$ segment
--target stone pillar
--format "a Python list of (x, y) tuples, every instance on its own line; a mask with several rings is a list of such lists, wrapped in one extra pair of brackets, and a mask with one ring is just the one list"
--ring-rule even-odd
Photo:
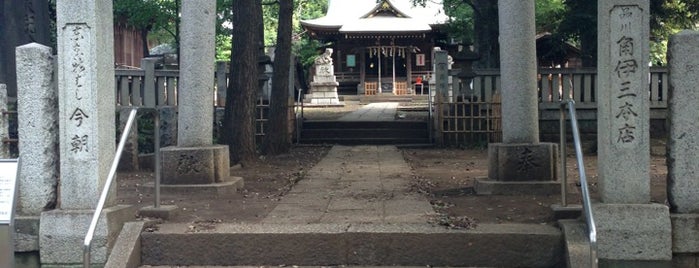
[(18, 93), (17, 98), (19, 144), (21, 163), (20, 169), (19, 186), (18, 214), (38, 216), (46, 209), (53, 209), (56, 204), (56, 188), (59, 176), (58, 133), (58, 102), (56, 86), (53, 78), (54, 68), (51, 48), (35, 43), (17, 47), (16, 54), (18, 63), (17, 68)]
[[(433, 69), (434, 75), (429, 79), (431, 94), (433, 94), (434, 102), (438, 104), (436, 111), (442, 115), (449, 109), (448, 105), (443, 105), (448, 101), (446, 101), (448, 86), (448, 56), (447, 51), (435, 50), (433, 54)], [(440, 146), (444, 144), (444, 134), (441, 132), (442, 124), (439, 120), (441, 120), (442, 116), (434, 116), (433, 119), (434, 133), (435, 143)]]
[(503, 143), (489, 143), (489, 165), (488, 180), (477, 180), (476, 191), (480, 194), (517, 194), (521, 193), (538, 194), (552, 194), (560, 192), (559, 182), (554, 182), (557, 178), (557, 145), (552, 143), (540, 143), (536, 75), (537, 67), (535, 41), (534, 0), (498, 0), (499, 16), (500, 46), (502, 93), (502, 111)]
[(699, 244), (696, 240), (699, 235), (699, 186), (699, 158), (695, 157), (699, 149), (699, 137), (695, 134), (699, 132), (699, 127), (695, 124), (699, 119), (699, 92), (697, 91), (699, 83), (699, 32), (686, 30), (671, 37), (668, 50), (669, 75), (670, 85), (668, 104), (670, 126), (668, 148), (668, 199), (673, 213), (671, 217), (673, 229), (673, 253), (699, 254)]
[(215, 194), (233, 194), (242, 183), (242, 179), (230, 176), (229, 170), (230, 166), (228, 145), (213, 145), (214, 95), (215, 30), (216, 0), (182, 0), (182, 18), (180, 36), (181, 52), (180, 87), (178, 111), (177, 146), (161, 148), (162, 159), (161, 163), (163, 191), (184, 191), (181, 189), (208, 191)]
[(534, 144), (539, 142), (538, 102), (537, 97), (537, 68), (535, 32), (534, 0), (501, 0), (498, 2), (499, 16), (500, 47), (501, 75), (502, 117), (506, 122), (502, 123), (503, 143), (507, 144), (520, 143)]
[(15, 252), (39, 252), (39, 226), (41, 211), (55, 209), (57, 201), (57, 186), (59, 175), (58, 126), (58, 97), (54, 72), (54, 61), (51, 48), (35, 43), (16, 47), (17, 66), (16, 70), (18, 87), (17, 100), (19, 145), (21, 162), (19, 167), (18, 188), (17, 216), (15, 220)]
[(182, 4), (180, 40), (181, 49), (179, 96), (179, 111), (178, 146), (185, 147), (207, 146), (212, 144), (213, 126), (213, 112), (215, 41), (216, 1), (210, 0), (183, 0)]
[(671, 259), (671, 237), (669, 211), (666, 205), (658, 204), (650, 204), (650, 193), (649, 104), (648, 95), (649, 11), (649, 0), (611, 0), (598, 2), (598, 90), (598, 127), (598, 169), (601, 203), (595, 205), (593, 210), (598, 228), (598, 255), (600, 259), (614, 261), (618, 260), (635, 261), (667, 260)]
[[(138, 132), (138, 128), (137, 123), (134, 123), (131, 128), (129, 135), (125, 144), (123, 150), (118, 166), (118, 171), (136, 171), (140, 169), (139, 164), (139, 155)], [(119, 134), (125, 129), (128, 118), (132, 108), (127, 106), (119, 107), (117, 111), (119, 115)], [(141, 113), (141, 118), (143, 115)]]
[[(57, 1), (57, 32), (59, 104), (60, 183), (59, 209), (42, 213), (40, 221), (40, 251), (42, 263), (46, 265), (60, 264), (65, 265), (82, 263), (82, 243), (106, 180), (115, 152), (115, 117), (114, 64), (112, 0), (77, 0), (73, 1)], [(111, 246), (124, 221), (133, 218), (134, 212), (124, 206), (114, 206), (116, 182), (110, 189), (110, 193), (100, 220), (92, 247), (92, 262), (104, 264)], [(44, 152), (26, 152), (32, 154), (41, 154)]]
[[(3, 142), (2, 140), (10, 138), (9, 131), (10, 133), (9, 126), (9, 114), (2, 114), (0, 117), (0, 158), (11, 158), (10, 147), (9, 143)], [(8, 111), (8, 101), (7, 88), (6, 84), (0, 84), (0, 112), (4, 112)]]

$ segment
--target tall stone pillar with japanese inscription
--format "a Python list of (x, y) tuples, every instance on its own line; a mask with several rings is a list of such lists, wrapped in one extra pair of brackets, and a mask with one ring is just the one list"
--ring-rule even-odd
[[(699, 254), (699, 245), (696, 241), (699, 234), (699, 193), (699, 158), (696, 157), (699, 150), (699, 127), (696, 123), (699, 119), (699, 32), (686, 30), (671, 37), (669, 42), (668, 49), (669, 83), (668, 116), (670, 124), (667, 159), (668, 167), (668, 177), (667, 194), (671, 209), (673, 253), (685, 254), (693, 265), (695, 259)], [(677, 259), (685, 257), (675, 256), (674, 260), (677, 264)]]
[(216, 0), (183, 0), (182, 5), (180, 44), (181, 64), (178, 103), (178, 121), (177, 146), (166, 147), (161, 149), (162, 191), (179, 191), (183, 189), (208, 191), (214, 194), (234, 194), (242, 184), (242, 178), (230, 176), (230, 166), (228, 145), (213, 145), (214, 107), (214, 83)]
[[(82, 263), (82, 243), (104, 186), (115, 152), (115, 101), (112, 0), (74, 0), (76, 1), (57, 1), (57, 35), (59, 102), (58, 118), (59, 122), (60, 174), (58, 209), (42, 212), (40, 220), (40, 257), (44, 265), (65, 265)], [(133, 211), (129, 206), (115, 206), (115, 184), (112, 184), (109, 197), (106, 201), (92, 247), (92, 262), (97, 263), (104, 263), (123, 222), (133, 218)]]
[(489, 164), (488, 179), (477, 180), (476, 191), (480, 194), (516, 194), (520, 193), (541, 194), (550, 194), (560, 190), (560, 185), (557, 181), (557, 145), (552, 143), (542, 143), (539, 139), (539, 127), (537, 89), (537, 66), (535, 42), (534, 0), (500, 0), (498, 3), (499, 15), (500, 47), (501, 67), (502, 125), (503, 143), (489, 143), (488, 150)]
[(648, 96), (649, 58), (649, 0), (611, 0), (598, 2), (598, 118), (598, 162), (599, 190), (602, 203), (594, 205), (593, 213), (597, 222), (599, 259), (610, 261), (648, 261), (669, 260), (671, 256), (671, 232), (668, 206), (650, 203), (649, 100)]

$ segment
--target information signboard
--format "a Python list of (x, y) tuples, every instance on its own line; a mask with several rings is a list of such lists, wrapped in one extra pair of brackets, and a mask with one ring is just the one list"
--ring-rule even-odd
[(0, 224), (9, 224), (11, 221), (13, 212), (15, 195), (16, 193), (18, 161), (16, 160), (0, 160)]
[(0, 159), (0, 267), (14, 267), (14, 252), (13, 229), (13, 216), (15, 196), (17, 191), (16, 187), (17, 183), (19, 161), (17, 160)]

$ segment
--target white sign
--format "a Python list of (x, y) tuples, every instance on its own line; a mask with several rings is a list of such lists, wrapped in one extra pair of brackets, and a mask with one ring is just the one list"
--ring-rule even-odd
[(416, 66), (425, 66), (425, 54), (416, 54)]
[(13, 210), (14, 199), (16, 191), (16, 184), (18, 164), (18, 160), (0, 160), (0, 223), (5, 223), (9, 224), (11, 222)]

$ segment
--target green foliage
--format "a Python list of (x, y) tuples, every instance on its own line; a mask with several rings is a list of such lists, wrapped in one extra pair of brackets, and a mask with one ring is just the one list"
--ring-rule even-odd
[[(474, 19), (473, 9), (470, 5), (465, 4), (463, 0), (444, 0), (443, 5), (445, 13), (449, 18), (447, 25), (447, 32), (450, 37), (456, 40), (460, 40), (460, 43), (467, 44), (471, 44), (475, 42)], [(414, 3), (415, 4), (421, 4), (419, 3)]]
[(651, 62), (655, 65), (666, 65), (667, 43), (670, 36), (684, 29), (697, 29), (699, 26), (699, 0), (650, 0), (651, 10), (651, 16), (650, 20), (651, 32), (651, 39), (650, 50)]
[(562, 0), (537, 0), (535, 6), (535, 12), (536, 28), (538, 33), (547, 32), (555, 32), (562, 21), (565, 10), (565, 6)]

